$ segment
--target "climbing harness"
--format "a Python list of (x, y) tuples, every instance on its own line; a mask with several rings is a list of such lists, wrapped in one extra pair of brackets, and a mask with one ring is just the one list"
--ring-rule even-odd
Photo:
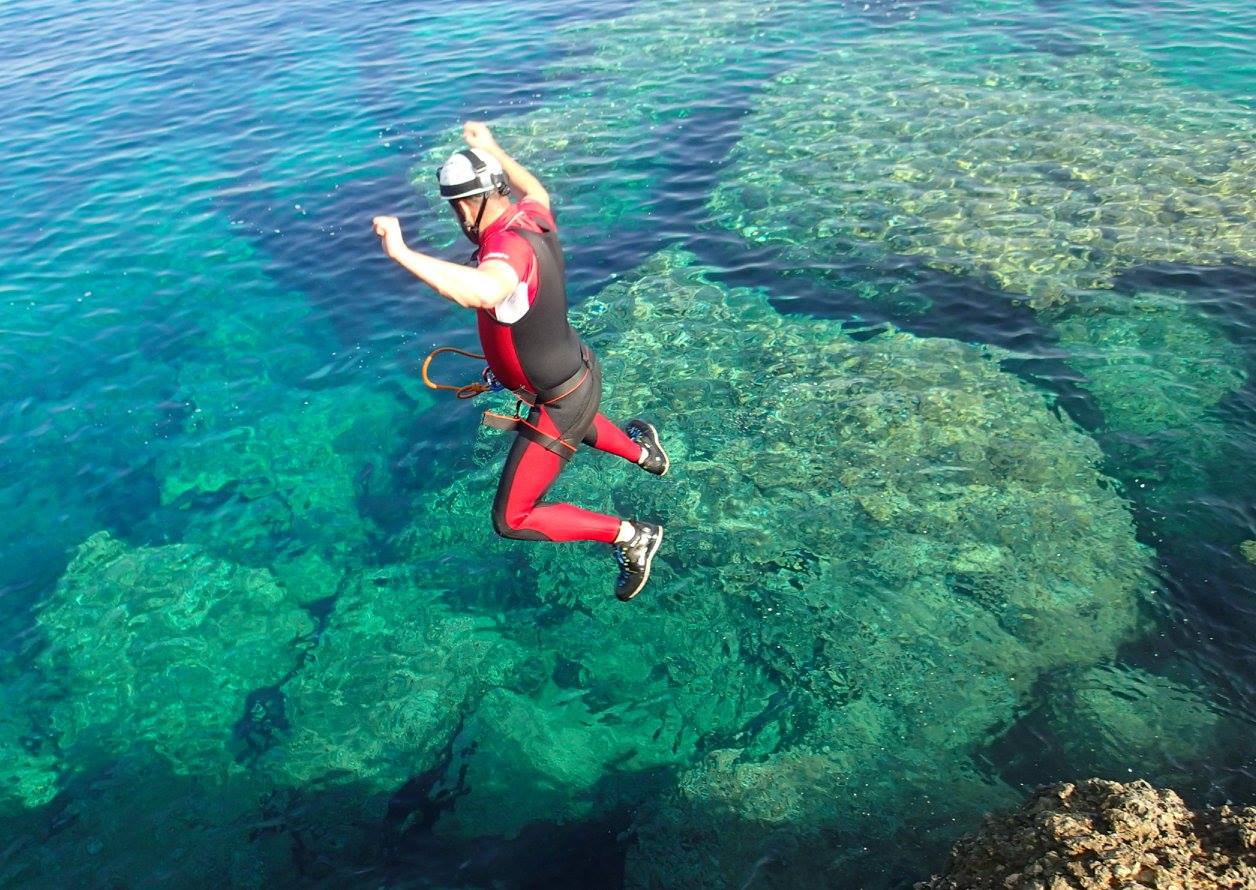
[[(527, 420), (522, 411), (524, 405), (538, 408), (557, 403), (578, 390), (588, 379), (593, 367), (593, 354), (586, 345), (581, 344), (582, 366), (577, 372), (558, 386), (535, 393), (522, 389), (512, 391), (516, 398), (514, 414), (504, 414), (490, 410), (483, 413), (482, 423), (490, 428), (503, 431), (515, 431), (564, 459), (568, 459), (575, 454), (579, 446), (548, 434)], [(429, 367), (436, 356), (447, 352), (482, 361), (485, 355), (452, 347), (439, 347), (427, 355), (421, 367), (421, 378), (429, 389), (452, 391), (458, 399), (471, 399), (487, 392), (499, 391), (505, 389), (486, 366), (481, 379), (461, 386), (434, 382), (429, 375)]]

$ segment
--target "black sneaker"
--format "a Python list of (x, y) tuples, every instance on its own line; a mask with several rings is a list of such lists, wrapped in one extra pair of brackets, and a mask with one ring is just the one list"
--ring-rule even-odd
[(655, 427), (645, 420), (634, 419), (627, 422), (624, 427), (625, 433), (642, 448), (642, 455), (638, 462), (640, 466), (650, 473), (661, 476), (666, 474), (670, 464), (669, 459), (661, 444)]
[(663, 528), (659, 525), (632, 520), (632, 524), (636, 530), (633, 538), (627, 543), (613, 545), (614, 555), (620, 570), (615, 586), (615, 592), (618, 599), (626, 602), (636, 596), (647, 582), (650, 572), (652, 561), (659, 548), (663, 535)]

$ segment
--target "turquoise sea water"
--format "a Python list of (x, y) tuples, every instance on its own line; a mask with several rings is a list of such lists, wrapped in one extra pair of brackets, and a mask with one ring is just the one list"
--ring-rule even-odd
[[(56, 2), (0, 6), (0, 707), (0, 883), (6, 886), (903, 887), (939, 868), (953, 839), (1036, 783), (1086, 776), (1151, 778), (1199, 803), (1256, 802), (1256, 507), (1256, 15), (1247, 3), (896, 0), (439, 4)], [(432, 396), (417, 380), (421, 357), (436, 344), (473, 345), (473, 320), (421, 288), (381, 257), (369, 217), (395, 210), (413, 241), (462, 253), (431, 173), (465, 117), (482, 117), (557, 196), (578, 326), (605, 359), (608, 413), (657, 420), (676, 467), (661, 481), (582, 453), (554, 492), (589, 507), (664, 521), (669, 537), (646, 594), (627, 607), (609, 594), (615, 568), (604, 548), (499, 542), (487, 518), (505, 441), (477, 427), (477, 409)]]

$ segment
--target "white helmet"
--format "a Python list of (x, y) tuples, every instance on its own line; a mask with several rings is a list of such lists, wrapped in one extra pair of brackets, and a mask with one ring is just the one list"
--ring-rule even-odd
[(441, 196), (449, 201), (492, 192), (504, 195), (510, 190), (508, 180), (499, 161), (489, 153), (472, 148), (467, 148), (456, 152), (441, 166), (438, 175)]

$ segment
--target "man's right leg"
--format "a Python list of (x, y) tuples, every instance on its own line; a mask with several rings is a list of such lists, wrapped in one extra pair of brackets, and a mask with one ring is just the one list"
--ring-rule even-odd
[(565, 461), (552, 451), (518, 433), (506, 459), (492, 511), (494, 529), (503, 537), (541, 541), (565, 541), (588, 540), (614, 544), (621, 531), (621, 520), (616, 517), (596, 513), (568, 504), (539, 504), (541, 499), (564, 467)]

